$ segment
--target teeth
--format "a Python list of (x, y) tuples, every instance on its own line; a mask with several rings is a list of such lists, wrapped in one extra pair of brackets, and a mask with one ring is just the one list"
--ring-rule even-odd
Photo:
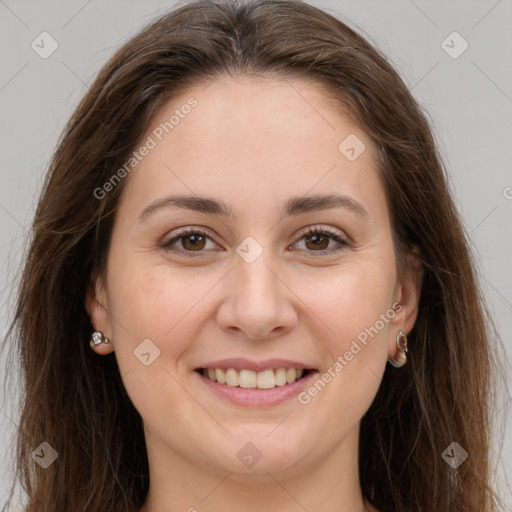
[(257, 388), (262, 389), (270, 389), (275, 387), (275, 378), (274, 371), (271, 369), (260, 372), (257, 373)]
[(275, 384), (279, 386), (285, 385), (287, 383), (286, 376), (286, 369), (282, 368), (279, 368), (279, 369), (275, 371)]
[(226, 372), (225, 377), (226, 383), (228, 386), (235, 387), (239, 385), (239, 376), (237, 371), (233, 369), (228, 369)]
[(224, 384), (226, 383), (225, 378), (225, 374), (223, 370), (221, 369), (216, 369), (216, 379), (219, 383)]
[(238, 371), (232, 368), (226, 369), (202, 369), (202, 375), (213, 381), (233, 387), (267, 389), (271, 389), (277, 386), (281, 386), (292, 383), (302, 377), (304, 370), (291, 368), (268, 369), (260, 372), (244, 369)]
[[(240, 387), (245, 388), (257, 388), (257, 376), (256, 372), (248, 370), (241, 370), (239, 374), (237, 383)], [(236, 373), (236, 370), (231, 370)]]

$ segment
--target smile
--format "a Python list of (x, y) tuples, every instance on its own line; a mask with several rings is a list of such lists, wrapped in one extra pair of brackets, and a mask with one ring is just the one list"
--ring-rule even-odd
[(291, 384), (305, 376), (310, 370), (299, 368), (286, 368), (268, 369), (257, 372), (252, 370), (246, 369), (237, 370), (233, 368), (224, 369), (218, 368), (200, 368), (196, 370), (212, 381), (231, 387), (236, 387), (248, 389), (256, 388), (259, 389), (271, 389), (275, 387)]

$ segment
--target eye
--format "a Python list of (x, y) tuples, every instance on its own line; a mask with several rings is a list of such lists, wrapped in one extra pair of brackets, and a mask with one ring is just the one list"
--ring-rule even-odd
[[(163, 244), (162, 247), (166, 250), (184, 253), (188, 256), (194, 257), (195, 255), (189, 253), (197, 253), (201, 254), (207, 243), (207, 241), (213, 241), (207, 232), (201, 230), (196, 228), (186, 228), (179, 233), (179, 234)], [(177, 247), (172, 247), (181, 240), (181, 248)]]
[[(320, 255), (336, 253), (350, 246), (350, 243), (341, 236), (335, 231), (325, 227), (310, 227), (300, 233), (300, 238), (296, 245), (303, 240), (305, 240), (306, 251), (316, 253)], [(217, 246), (207, 232), (196, 228), (186, 228), (180, 232), (170, 240), (162, 244), (162, 248), (169, 251), (183, 254), (192, 257), (201, 256), (201, 254), (206, 248), (208, 240)], [(339, 247), (329, 248), (331, 240), (336, 241)], [(181, 247), (175, 247), (178, 242)]]
[[(298, 243), (305, 239), (305, 245), (307, 252), (314, 252), (320, 255), (336, 253), (350, 246), (350, 243), (337, 232), (326, 227), (310, 227), (301, 233), (301, 237)], [(329, 248), (330, 241), (333, 240), (339, 244), (333, 248)]]

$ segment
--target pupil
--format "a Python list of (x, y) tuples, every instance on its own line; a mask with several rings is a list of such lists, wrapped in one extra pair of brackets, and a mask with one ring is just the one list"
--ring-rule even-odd
[(189, 235), (184, 239), (183, 244), (186, 249), (187, 245), (192, 247), (193, 248), (197, 248), (199, 247), (203, 237), (200, 235)]
[[(317, 247), (324, 248), (326, 247), (325, 243), (326, 239), (325, 235), (312, 235), (308, 238), (313, 242), (313, 246)], [(327, 243), (328, 245), (328, 240)]]

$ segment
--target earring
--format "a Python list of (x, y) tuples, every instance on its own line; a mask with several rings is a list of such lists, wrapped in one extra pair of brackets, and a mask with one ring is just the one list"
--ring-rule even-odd
[(96, 331), (92, 334), (90, 342), (91, 346), (97, 346), (101, 344), (106, 344), (110, 343), (110, 340), (104, 335), (102, 331)]
[(389, 360), (389, 363), (393, 366), (397, 368), (401, 367), (407, 362), (407, 358), (406, 354), (408, 353), (407, 342), (407, 336), (403, 331), (399, 331), (396, 338), (396, 341), (398, 352), (399, 353)]

